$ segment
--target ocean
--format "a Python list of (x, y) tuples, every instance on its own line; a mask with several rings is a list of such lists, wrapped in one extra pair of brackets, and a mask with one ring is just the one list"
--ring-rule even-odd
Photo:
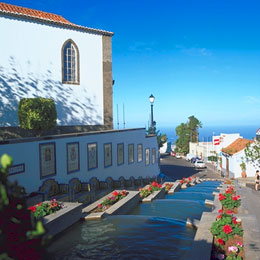
[[(256, 126), (206, 126), (199, 129), (199, 141), (212, 141), (212, 136), (215, 135), (220, 135), (221, 133), (225, 133), (229, 134), (234, 133), (238, 133), (244, 138), (248, 139), (252, 139), (256, 136), (256, 132), (260, 127), (260, 125)], [(159, 129), (161, 133), (165, 133), (167, 135), (169, 143), (170, 142), (175, 143), (175, 142), (177, 138), (175, 131), (176, 126), (172, 126), (174, 127), (165, 127), (157, 128), (158, 131)]]

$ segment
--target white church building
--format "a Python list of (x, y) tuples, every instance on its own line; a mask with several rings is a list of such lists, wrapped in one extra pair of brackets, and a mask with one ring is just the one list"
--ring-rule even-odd
[(112, 58), (111, 39), (114, 33), (106, 31), (80, 26), (72, 23), (61, 16), (53, 14), (8, 4), (0, 3), (0, 29), (1, 33), (0, 50), (1, 61), (0, 66), (0, 126), (18, 126), (17, 108), (19, 100), (25, 97), (44, 97), (54, 99), (58, 116), (58, 126), (101, 126), (106, 125), (106, 129), (113, 129), (112, 102)]

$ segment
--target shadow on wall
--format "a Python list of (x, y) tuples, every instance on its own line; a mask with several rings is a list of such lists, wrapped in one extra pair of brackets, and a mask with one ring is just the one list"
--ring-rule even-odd
[[(98, 125), (102, 124), (102, 116), (98, 114), (98, 112), (95, 107), (86, 88), (80, 93), (79, 98), (75, 96), (75, 90), (69, 85), (64, 85), (59, 81), (54, 80), (52, 72), (49, 70), (42, 74), (30, 73), (23, 75), (16, 70), (19, 66), (14, 57), (10, 57), (10, 68), (8, 71), (0, 66), (0, 126), (19, 126), (18, 117), (18, 103), (21, 98), (34, 97), (42, 97), (54, 99), (56, 106), (58, 117), (58, 125)], [(29, 60), (28, 63), (30, 65)]]

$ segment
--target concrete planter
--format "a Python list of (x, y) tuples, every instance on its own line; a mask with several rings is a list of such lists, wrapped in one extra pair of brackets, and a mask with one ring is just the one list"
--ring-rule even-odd
[(162, 188), (160, 189), (162, 190), (156, 191), (154, 192), (147, 197), (143, 199), (142, 198), (142, 202), (150, 202), (155, 199), (160, 199), (164, 197), (165, 195), (165, 187), (164, 187)]
[(138, 204), (139, 202), (139, 191), (127, 191), (129, 192), (127, 196), (117, 202), (106, 210), (102, 212), (92, 213), (90, 212), (93, 210), (107, 198), (107, 197), (112, 196), (112, 192), (106, 196), (86, 207), (82, 210), (85, 220), (90, 220), (99, 219), (107, 215), (125, 214), (126, 213), (132, 208)]
[(181, 186), (179, 182), (175, 182), (171, 189), (168, 191), (168, 194), (173, 194), (175, 192), (179, 191), (181, 188)]
[(49, 235), (53, 236), (61, 232), (69, 227), (78, 221), (79, 221), (82, 216), (82, 203), (77, 203), (64, 202), (64, 208), (50, 215), (43, 217), (42, 221), (43, 221), (44, 226), (47, 230), (45, 236), (49, 236)]

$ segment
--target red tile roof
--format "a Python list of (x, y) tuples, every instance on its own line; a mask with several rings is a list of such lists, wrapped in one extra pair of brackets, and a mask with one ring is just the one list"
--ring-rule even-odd
[(239, 152), (245, 148), (246, 148), (247, 144), (252, 143), (253, 143), (253, 140), (246, 139), (242, 138), (239, 138), (237, 139), (232, 143), (228, 146), (222, 149), (222, 152), (226, 153), (230, 155), (232, 155)]
[(59, 24), (68, 27), (73, 27), (73, 28), (86, 31), (101, 34), (108, 35), (112, 36), (114, 34), (111, 32), (85, 27), (78, 25), (72, 23), (61, 16), (59, 15), (54, 14), (36, 10), (18, 6), (9, 4), (3, 3), (0, 2), (0, 13), (5, 14), (7, 14), (15, 16), (37, 20), (41, 20), (43, 22)]

